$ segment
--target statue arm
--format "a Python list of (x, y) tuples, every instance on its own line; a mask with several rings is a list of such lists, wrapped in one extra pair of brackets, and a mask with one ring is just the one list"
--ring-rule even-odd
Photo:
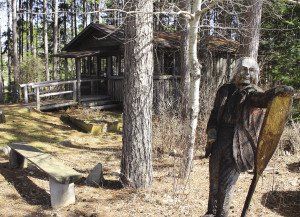
[(271, 89), (264, 92), (256, 91), (251, 92), (247, 100), (251, 106), (262, 108), (266, 108), (267, 107), (269, 102), (276, 96), (279, 95), (290, 94), (294, 92), (294, 90), (292, 87), (284, 85), (281, 85)]

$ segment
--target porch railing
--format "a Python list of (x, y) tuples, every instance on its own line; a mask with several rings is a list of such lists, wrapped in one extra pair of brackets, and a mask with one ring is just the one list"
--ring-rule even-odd
[(21, 84), (20, 86), (22, 90), (23, 87), (23, 92), (24, 102), (27, 103), (29, 102), (29, 96), (33, 95), (34, 96), (35, 96), (37, 110), (40, 110), (41, 106), (41, 100), (42, 98), (58, 96), (69, 94), (73, 94), (72, 95), (73, 102), (77, 100), (77, 80), (64, 81), (60, 81), (54, 80), (56, 81), (49, 81), (33, 83), (25, 84)]

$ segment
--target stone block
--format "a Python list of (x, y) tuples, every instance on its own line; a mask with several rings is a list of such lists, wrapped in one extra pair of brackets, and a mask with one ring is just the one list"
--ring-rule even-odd
[(26, 159), (21, 155), (17, 152), (12, 149), (10, 149), (9, 156), (9, 167), (12, 169), (22, 169), (27, 168), (28, 163), (27, 159)]
[(75, 203), (75, 188), (74, 183), (69, 183), (63, 184), (58, 182), (50, 177), (49, 180), (50, 189), (51, 203), (52, 208), (57, 209)]

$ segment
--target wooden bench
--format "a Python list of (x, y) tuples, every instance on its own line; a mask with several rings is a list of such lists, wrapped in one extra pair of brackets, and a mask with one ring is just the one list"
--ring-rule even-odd
[(43, 152), (38, 149), (31, 146), (27, 144), (19, 143), (14, 143), (7, 145), (10, 149), (9, 154), (9, 162), (10, 168), (27, 168), (27, 160), (36, 165), (39, 169), (43, 171), (49, 175), (50, 194), (51, 200), (51, 206), (56, 209), (71, 204), (75, 203), (75, 191), (74, 182), (82, 177), (82, 175), (73, 169), (65, 165), (57, 159), (49, 154)]

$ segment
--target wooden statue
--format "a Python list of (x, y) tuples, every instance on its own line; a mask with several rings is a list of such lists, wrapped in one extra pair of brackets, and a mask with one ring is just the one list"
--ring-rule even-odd
[(214, 104), (207, 126), (207, 143), (205, 156), (210, 157), (209, 162), (210, 184), (208, 207), (206, 216), (215, 216), (222, 217), (228, 215), (233, 188), (241, 172), (253, 169), (257, 143), (260, 130), (264, 115), (264, 109), (274, 97), (283, 93), (289, 93), (293, 92), (293, 88), (288, 86), (279, 86), (264, 92), (256, 86), (258, 82), (259, 68), (257, 62), (252, 58), (248, 57), (238, 58), (234, 71), (234, 76), (230, 83), (222, 85), (217, 92)]

